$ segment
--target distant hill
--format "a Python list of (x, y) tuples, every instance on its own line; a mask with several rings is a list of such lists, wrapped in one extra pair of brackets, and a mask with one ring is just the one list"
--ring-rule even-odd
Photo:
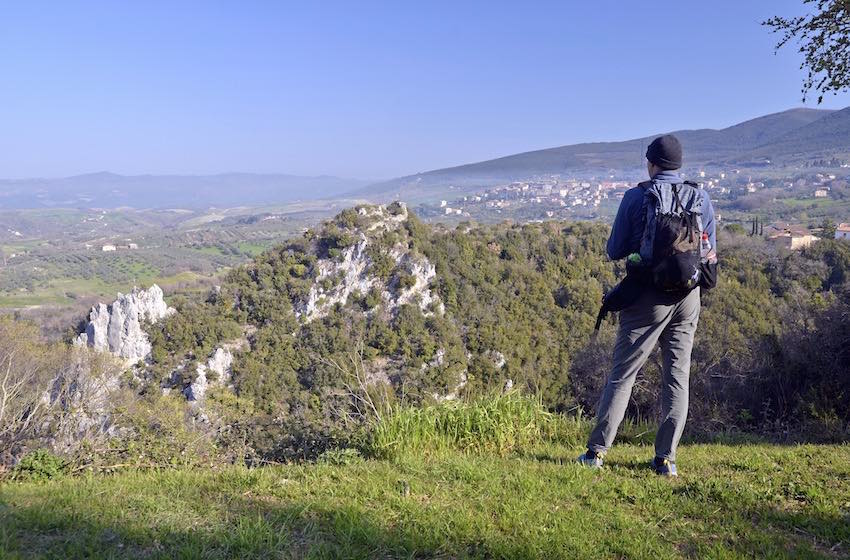
[[(801, 158), (819, 156), (824, 151), (850, 149), (850, 108), (837, 111), (800, 108), (755, 118), (723, 129), (680, 130), (674, 132), (682, 141), (686, 156), (685, 165), (740, 164), (772, 158), (782, 163)], [(498, 181), (523, 179), (537, 175), (562, 174), (615, 170), (641, 170), (646, 146), (657, 134), (651, 136), (619, 142), (584, 143), (522, 153), (485, 161), (408, 176), (368, 186), (357, 193), (367, 198), (381, 199), (395, 197), (411, 200), (427, 198), (429, 193), (451, 184), (460, 188), (473, 187)]]
[(0, 180), (0, 209), (54, 207), (117, 208), (121, 207), (150, 208), (182, 207), (187, 208), (227, 207), (282, 203), (336, 196), (364, 185), (365, 181), (327, 176), (308, 177), (280, 174), (231, 173), (201, 176), (183, 175), (149, 175), (127, 176), (104, 172), (61, 178), (47, 179)]
[[(126, 176), (103, 172), (56, 179), (0, 180), (0, 209), (58, 207), (109, 208), (127, 207), (140, 208), (193, 208), (251, 206), (346, 196), (380, 202), (397, 199), (415, 202), (433, 199), (495, 183), (553, 174), (571, 175), (631, 171), (640, 172), (644, 164), (644, 152), (654, 135), (618, 142), (583, 143), (521, 153), (490, 160), (416, 174), (378, 183), (327, 176), (307, 177), (279, 174), (230, 173), (204, 176), (178, 175), (148, 175)], [(846, 157), (850, 154), (850, 111), (849, 107), (838, 111), (800, 108), (755, 118), (726, 128), (673, 131), (684, 144), (686, 166), (783, 166), (803, 161), (833, 156)]]
[(794, 160), (807, 158), (827, 156), (839, 152), (845, 152), (850, 151), (850, 107), (835, 111), (795, 129), (789, 131), (752, 151), (750, 155), (770, 157), (776, 160)]

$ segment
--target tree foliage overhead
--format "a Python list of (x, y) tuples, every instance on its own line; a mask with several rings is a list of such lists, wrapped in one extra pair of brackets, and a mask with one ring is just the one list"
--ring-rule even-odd
[(806, 15), (788, 18), (776, 16), (761, 23), (782, 36), (776, 46), (777, 50), (794, 41), (798, 43), (798, 51), (805, 56), (800, 68), (808, 71), (802, 89), (804, 103), (812, 90), (818, 94), (818, 105), (822, 102), (824, 94), (846, 92), (850, 87), (850, 3), (846, 0), (803, 0), (805, 4), (814, 4), (815, 11)]

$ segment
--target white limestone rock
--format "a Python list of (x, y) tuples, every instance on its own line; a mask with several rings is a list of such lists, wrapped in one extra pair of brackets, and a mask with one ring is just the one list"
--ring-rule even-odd
[[(197, 365), (195, 380), (185, 388), (183, 392), (188, 401), (195, 404), (202, 403), (209, 388), (219, 386), (229, 386), (232, 381), (232, 366), (234, 357), (230, 349), (219, 347), (213, 353), (206, 363)], [(209, 373), (213, 373), (216, 375), (211, 380)]]
[[(311, 288), (306, 301), (296, 311), (296, 316), (308, 322), (325, 315), (337, 303), (345, 303), (350, 295), (355, 292), (367, 293), (377, 280), (367, 272), (372, 261), (365, 252), (369, 242), (365, 235), (361, 233), (360, 239), (356, 244), (345, 249), (340, 260), (328, 259), (321, 259), (318, 263), (318, 276), (317, 281)], [(327, 291), (320, 284), (323, 279), (341, 276), (340, 282)]]
[(99, 303), (92, 308), (85, 331), (76, 338), (75, 344), (79, 346), (88, 346), (96, 350), (110, 353), (125, 360), (129, 365), (149, 357), (151, 345), (147, 335), (141, 327), (144, 322), (154, 323), (174, 313), (174, 309), (168, 307), (163, 298), (163, 291), (155, 284), (146, 290), (135, 288), (128, 294), (118, 294), (118, 298), (110, 305)]
[(383, 291), (382, 296), (388, 308), (392, 311), (403, 305), (416, 302), (425, 316), (429, 316), (432, 312), (428, 310), (433, 302), (436, 306), (437, 311), (442, 315), (445, 309), (438, 296), (431, 291), (430, 283), (436, 276), (436, 268), (425, 256), (415, 256), (405, 252), (401, 252), (397, 249), (392, 252), (400, 266), (413, 277), (414, 282), (412, 286), (399, 291), (394, 295), (388, 290)]
[[(430, 283), (436, 275), (435, 266), (424, 256), (411, 254), (407, 246), (400, 242), (387, 253), (401, 268), (413, 277), (413, 285), (401, 290), (388, 286), (371, 271), (373, 263), (367, 251), (374, 236), (387, 231), (395, 231), (409, 218), (407, 208), (403, 203), (398, 203), (396, 210), (391, 211), (385, 206), (362, 207), (357, 211), (360, 215), (373, 220), (365, 230), (356, 232), (357, 240), (355, 244), (344, 249), (339, 257), (319, 259), (316, 265), (317, 273), (316, 280), (304, 301), (296, 305), (296, 316), (305, 323), (324, 316), (338, 303), (345, 304), (350, 296), (356, 293), (365, 294), (375, 287), (379, 288), (386, 308), (394, 313), (401, 305), (416, 302), (425, 315), (431, 314), (432, 305), (440, 315), (446, 311), (438, 296), (431, 291)], [(323, 288), (322, 282), (333, 278), (334, 284), (329, 288)]]

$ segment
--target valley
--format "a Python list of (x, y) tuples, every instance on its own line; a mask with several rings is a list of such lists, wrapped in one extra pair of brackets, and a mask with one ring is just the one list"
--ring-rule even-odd
[[(161, 284), (168, 294), (201, 290), (216, 283), (226, 271), (269, 248), (299, 234), (342, 209), (362, 202), (403, 201), (426, 223), (523, 223), (550, 220), (585, 220), (610, 223), (626, 189), (645, 179), (642, 153), (648, 138), (625, 141), (565, 146), (409, 176), (365, 186), (356, 180), (233, 173), (214, 176), (122, 176), (105, 172), (62, 179), (0, 181), (0, 310), (19, 310), (44, 315), (44, 309), (84, 310), (97, 298), (109, 298), (136, 285)], [(850, 143), (850, 108), (837, 111), (795, 109), (761, 117), (719, 130), (678, 131), (688, 155), (681, 176), (701, 183), (712, 197), (722, 225), (737, 224), (746, 229), (751, 221), (790, 223), (816, 233), (826, 224), (850, 223)]]

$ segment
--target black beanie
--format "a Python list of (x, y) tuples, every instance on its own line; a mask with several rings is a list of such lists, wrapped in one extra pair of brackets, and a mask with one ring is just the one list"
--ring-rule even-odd
[(664, 169), (670, 170), (679, 169), (682, 165), (682, 147), (678, 139), (672, 133), (655, 138), (647, 149), (646, 158), (651, 162)]

